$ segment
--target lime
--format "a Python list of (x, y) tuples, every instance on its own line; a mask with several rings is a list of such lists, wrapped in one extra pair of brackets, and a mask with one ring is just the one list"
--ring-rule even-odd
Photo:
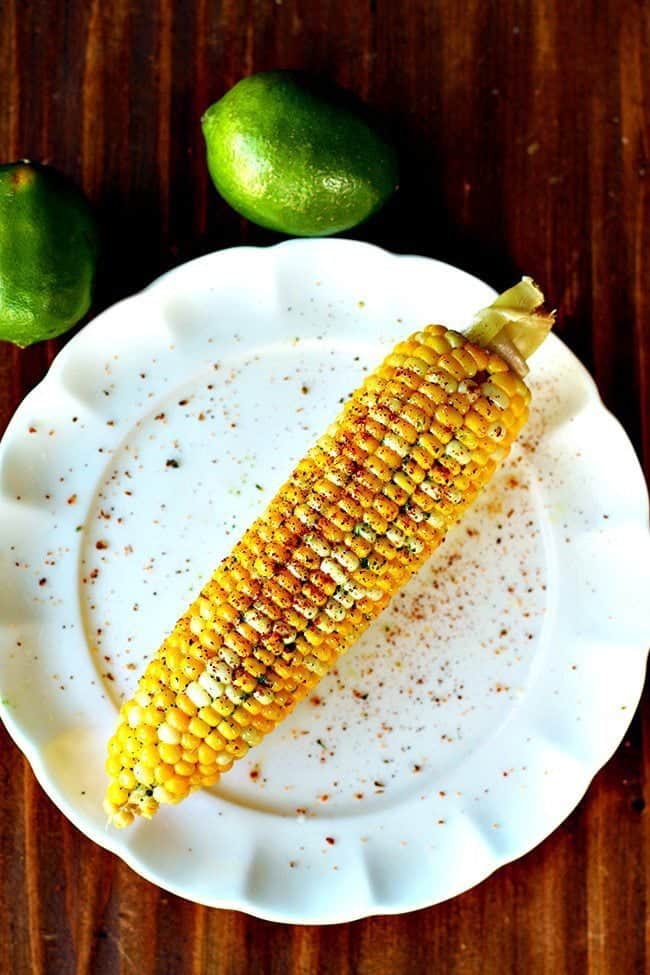
[(202, 119), (209, 170), (214, 184), (226, 201), (239, 213), (262, 226), (291, 235), (307, 236), (328, 235), (348, 229), (368, 218), (390, 197), (397, 185), (397, 164), (394, 151), (353, 108), (339, 91), (328, 89), (297, 72), (273, 71), (244, 78), (208, 109)]
[(60, 335), (80, 320), (89, 309), (97, 255), (97, 233), (92, 212), (84, 196), (75, 186), (53, 169), (23, 161), (0, 166), (0, 340), (10, 341), (21, 347)]

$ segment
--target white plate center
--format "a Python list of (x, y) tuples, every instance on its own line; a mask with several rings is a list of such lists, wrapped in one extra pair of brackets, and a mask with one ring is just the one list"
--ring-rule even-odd
[[(444, 788), (445, 774), (457, 766), (503, 722), (523, 694), (535, 654), (539, 652), (549, 592), (540, 511), (526, 454), (517, 446), (513, 458), (442, 548), (291, 718), (231, 771), (214, 792), (229, 801), (280, 814), (350, 815)], [(135, 423), (115, 417), (129, 431), (110, 460), (87, 519), (80, 568), (83, 613), (90, 652), (116, 706), (134, 689), (139, 672), (204, 580), (285, 479), (293, 464), (333, 417), (339, 400), (357, 386), (363, 362), (373, 365), (383, 357), (380, 345), (359, 355), (353, 346), (323, 338), (316, 342), (274, 344), (244, 358), (212, 362)]]

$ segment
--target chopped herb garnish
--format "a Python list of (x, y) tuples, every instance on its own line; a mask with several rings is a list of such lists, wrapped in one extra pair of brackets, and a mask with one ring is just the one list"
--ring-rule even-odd
[(368, 569), (369, 567), (369, 561), (368, 557), (362, 557), (360, 560), (360, 567), (363, 569)]
[(263, 487), (260, 484), (256, 483), (255, 486), (255, 488), (259, 491), (263, 491)]

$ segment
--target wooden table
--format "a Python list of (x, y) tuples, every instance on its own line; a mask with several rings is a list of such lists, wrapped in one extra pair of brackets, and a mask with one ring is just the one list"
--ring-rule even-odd
[[(277, 238), (244, 222), (220, 200), (208, 182), (198, 118), (206, 107), (244, 74), (274, 67), (308, 67), (346, 85), (383, 114), (402, 152), (402, 190), (381, 216), (352, 234), (390, 248), (448, 259), (502, 287), (524, 270), (535, 275), (560, 311), (558, 332), (592, 372), (604, 397), (650, 465), (650, 6), (642, 0), (464, 0), (156, 0), (146, 4), (130, 0), (0, 0), (0, 158), (28, 157), (53, 163), (85, 186), (103, 225), (104, 254), (95, 310), (136, 290), (162, 271), (195, 255), (242, 242), (269, 243)], [(367, 920), (326, 930), (270, 924), (229, 912), (204, 909), (161, 892), (79, 834), (42, 793), (20, 753), (0, 729), (0, 971), (16, 975), (151, 973), (391, 975), (398, 973), (527, 973), (630, 975), (650, 970), (649, 934), (650, 820), (644, 801), (650, 774), (650, 710), (647, 697), (624, 742), (568, 821), (532, 853), (451, 902), (407, 916)], [(0, 427), (45, 371), (61, 341), (21, 352), (0, 345)]]

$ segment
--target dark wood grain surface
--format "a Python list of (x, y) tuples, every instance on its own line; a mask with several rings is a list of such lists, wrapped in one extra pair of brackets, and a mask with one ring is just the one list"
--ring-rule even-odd
[[(244, 222), (223, 203), (208, 183), (199, 123), (203, 109), (246, 73), (276, 67), (308, 67), (348, 87), (372, 105), (393, 133), (403, 158), (402, 190), (386, 210), (354, 235), (390, 248), (442, 257), (503, 286), (522, 270), (535, 275), (560, 313), (558, 332), (592, 372), (608, 407), (620, 418), (648, 467), (650, 459), (650, 6), (642, 0), (364, 0), (30, 0), (0, 0), (0, 160), (26, 157), (52, 163), (82, 184), (97, 209), (105, 248), (94, 311), (143, 286), (158, 273), (195, 255), (242, 242), (269, 243), (277, 238)], [(568, 821), (536, 850), (454, 901), (403, 917), (372, 919), (322, 930), (270, 924), (230, 912), (203, 909), (160, 891), (79, 834), (45, 797), (17, 748), (0, 728), (0, 972), (15, 975), (286, 974), (356, 975), (514, 973), (634, 975), (650, 971), (650, 815), (643, 805), (650, 773), (650, 711), (647, 696), (624, 742)], [(0, 344), (0, 430), (28, 390), (41, 378), (62, 340), (22, 351)]]

